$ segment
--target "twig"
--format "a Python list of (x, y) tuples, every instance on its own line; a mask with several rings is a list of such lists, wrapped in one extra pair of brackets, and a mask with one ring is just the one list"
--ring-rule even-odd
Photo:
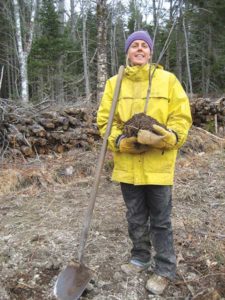
[(225, 277), (225, 273), (214, 273), (212, 274), (208, 274), (200, 277), (194, 280), (195, 279), (189, 280), (181, 281), (175, 282), (175, 285), (181, 285), (193, 282), (197, 282), (198, 281), (206, 278), (212, 276), (221, 276), (221, 275)]
[(209, 288), (205, 289), (201, 291), (193, 296), (192, 300), (203, 299), (210, 299), (217, 300), (221, 299), (221, 298), (217, 291), (213, 288)]
[(132, 125), (126, 125), (126, 127), (128, 127), (139, 130), (141, 128), (136, 127)]
[(208, 135), (217, 140), (219, 140), (225, 143), (225, 139), (223, 138), (221, 138), (213, 134), (202, 128), (195, 126), (192, 127), (196, 129), (197, 129), (197, 130), (202, 132)]
[(31, 289), (35, 289), (37, 287), (33, 286), (32, 286), (22, 282), (18, 282), (17, 286), (15, 287), (19, 288), (23, 288), (23, 287)]
[(37, 107), (41, 106), (42, 104), (49, 103), (50, 101), (50, 105), (52, 101), (53, 102), (52, 100), (45, 100), (35, 105), (33, 105), (34, 108)]
[(127, 296), (128, 284), (129, 278), (128, 277), (126, 281), (126, 285), (124, 298), (125, 300)]
[(0, 83), (0, 92), (1, 90), (2, 82), (4, 70), (4, 65), (3, 65), (1, 70)]
[(189, 285), (188, 284), (189, 281), (186, 281), (186, 280), (181, 272), (179, 272), (179, 274), (182, 278), (183, 279), (183, 283), (186, 285), (191, 294), (191, 296), (194, 296), (193, 288)]
[(217, 115), (216, 113), (214, 117), (215, 125), (215, 132), (217, 135), (218, 131), (218, 120)]
[(219, 238), (220, 239), (224, 239), (225, 238), (225, 234), (218, 234), (212, 233), (208, 233), (204, 231), (198, 230), (196, 230), (196, 233), (203, 235), (206, 235)]
[(225, 202), (220, 203), (218, 202), (210, 204), (210, 207), (213, 208), (217, 208), (219, 206), (225, 206)]
[(23, 139), (28, 146), (31, 147), (31, 145), (28, 141), (25, 136), (25, 134), (23, 134)]

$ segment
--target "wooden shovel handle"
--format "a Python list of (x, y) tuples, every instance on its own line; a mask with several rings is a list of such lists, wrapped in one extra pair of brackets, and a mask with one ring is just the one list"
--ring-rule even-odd
[(97, 166), (96, 168), (94, 181), (91, 192), (90, 197), (89, 203), (87, 209), (84, 220), (82, 233), (81, 235), (79, 251), (79, 262), (82, 262), (83, 259), (84, 249), (87, 239), (92, 216), (99, 184), (101, 172), (103, 167), (104, 162), (107, 149), (108, 138), (111, 132), (112, 125), (116, 108), (117, 102), (119, 96), (121, 84), (123, 76), (124, 70), (124, 66), (120, 66), (114, 93), (108, 122), (105, 134), (103, 139), (103, 143), (101, 147), (101, 151), (98, 160)]

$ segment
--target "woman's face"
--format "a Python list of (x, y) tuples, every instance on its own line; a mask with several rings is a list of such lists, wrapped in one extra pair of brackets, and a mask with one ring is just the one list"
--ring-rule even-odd
[(151, 56), (151, 51), (148, 45), (145, 41), (141, 40), (136, 40), (134, 41), (133, 41), (128, 50), (128, 58), (130, 61), (131, 65), (142, 65), (147, 64)]

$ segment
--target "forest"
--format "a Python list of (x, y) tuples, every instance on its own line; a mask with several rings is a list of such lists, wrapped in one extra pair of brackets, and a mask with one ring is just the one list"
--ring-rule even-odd
[(61, 103), (85, 101), (85, 103), (98, 103), (107, 78), (117, 73), (119, 66), (125, 63), (124, 44), (128, 35), (134, 31), (140, 29), (147, 30), (154, 39), (154, 52), (153, 61), (163, 65), (165, 69), (174, 72), (189, 95), (212, 96), (218, 96), (224, 93), (225, 85), (224, 79), (225, 71), (225, 37), (224, 33), (225, 25), (225, 0), (171, 0), (163, 1), (131, 0), (127, 1), (111, 0), (10, 0), (0, 0), (0, 98), (10, 99), (23, 103), (34, 103), (46, 100)]

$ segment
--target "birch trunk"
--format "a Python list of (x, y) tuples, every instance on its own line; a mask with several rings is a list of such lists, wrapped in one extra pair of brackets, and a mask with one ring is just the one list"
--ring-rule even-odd
[(21, 82), (21, 99), (23, 103), (27, 103), (29, 101), (28, 82), (27, 63), (29, 54), (31, 49), (33, 36), (34, 22), (36, 12), (36, 8), (37, 4), (36, 0), (33, 0), (33, 5), (31, 10), (31, 14), (29, 27), (29, 31), (27, 36), (27, 40), (26, 38), (23, 47), (23, 40), (21, 24), (20, 18), (21, 18), (20, 14), (20, 10), (18, 0), (12, 0), (13, 2), (14, 13), (15, 23), (16, 38), (17, 44), (18, 56), (20, 72)]
[(97, 40), (97, 101), (100, 101), (101, 98), (103, 93), (105, 84), (108, 76), (107, 71), (107, 14), (107, 0), (98, 0), (97, 3), (97, 23), (98, 27)]

